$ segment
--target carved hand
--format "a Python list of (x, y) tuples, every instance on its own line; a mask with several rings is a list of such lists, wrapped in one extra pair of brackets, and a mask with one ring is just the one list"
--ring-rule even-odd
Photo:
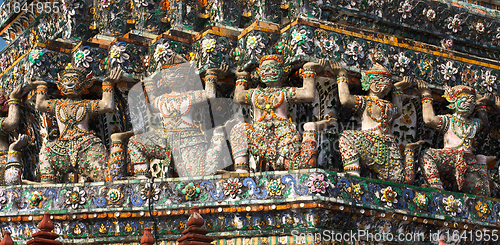
[(47, 86), (47, 82), (43, 81), (38, 81), (28, 80), (28, 86), (30, 89), (34, 89), (38, 87), (36, 86)]
[(222, 78), (226, 76), (229, 72), (230, 68), (229, 65), (225, 64), (224, 64), (219, 68), (211, 68), (206, 71), (209, 72), (209, 71), (217, 74), (218, 77)]
[(235, 71), (235, 75), (238, 79), (238, 77), (245, 77), (249, 78), (250, 77), (250, 73), (244, 70), (240, 70), (240, 68), (239, 66), (236, 72)]
[[(480, 104), (487, 105), (492, 103), (493, 94), (491, 93), (487, 93), (475, 102), (477, 103), (475, 104)], [(496, 101), (496, 98), (495, 99)]]
[(432, 94), (430, 89), (428, 87), (425, 81), (421, 80), (417, 80), (418, 90), (421, 96), (424, 95), (430, 95)]
[(305, 64), (304, 64), (303, 68), (306, 69), (313, 69), (317, 72), (319, 72), (323, 70), (328, 68), (329, 64), (329, 63), (327, 59), (320, 59), (318, 63), (314, 62), (309, 62)]
[(406, 76), (402, 78), (404, 79), (403, 80), (394, 84), (394, 87), (401, 89), (405, 89), (411, 87), (412, 85), (411, 77), (407, 76)]
[(334, 61), (329, 61), (330, 68), (332, 73), (335, 75), (345, 74), (347, 73), (345, 69), (341, 66), (340, 62)]
[(13, 143), (10, 144), (9, 149), (11, 151), (21, 151), (22, 149), (23, 148), (28, 145), (28, 141), (29, 137), (28, 136), (24, 134), (20, 134), (17, 138), (15, 138)]
[(500, 96), (498, 96), (496, 95), (494, 99), (494, 106), (497, 111), (500, 111)]
[(109, 82), (113, 83), (117, 82), (119, 78), (120, 78), (122, 74), (122, 70), (120, 68), (116, 67), (111, 71), (110, 75), (103, 80), (103, 82)]
[(10, 94), (9, 98), (13, 98), (20, 99), (22, 96), (23, 89), (22, 85), (24, 84), (19, 84)]

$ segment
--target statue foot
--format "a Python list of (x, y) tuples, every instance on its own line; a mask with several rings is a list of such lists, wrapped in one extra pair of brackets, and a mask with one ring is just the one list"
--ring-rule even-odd
[(15, 140), (9, 147), (9, 151), (21, 151), (21, 149), (28, 145), (28, 136), (23, 134), (16, 139)]
[(336, 121), (337, 119), (333, 117), (328, 117), (327, 119), (315, 122), (312, 122), (304, 124), (304, 130), (316, 130), (320, 131), (329, 126), (333, 125)]
[(120, 179), (122, 180), (135, 180), (150, 179), (145, 176), (125, 176)]
[(426, 142), (422, 140), (419, 141), (414, 143), (409, 143), (405, 146), (405, 150), (413, 150), (419, 147), (422, 144)]
[(123, 142), (127, 140), (134, 135), (134, 131), (127, 131), (125, 132), (115, 133), (110, 136), (111, 140), (114, 141), (119, 141)]
[(217, 170), (216, 173), (217, 175), (221, 175), (235, 173), (248, 173), (248, 171), (246, 170), (238, 169), (234, 171), (221, 170)]
[(218, 126), (220, 127), (216, 127), (213, 132), (213, 135), (224, 135), (224, 126)]
[(27, 185), (36, 185), (49, 184), (53, 184), (50, 182), (38, 182), (22, 179), (21, 178), (21, 183)]
[(346, 173), (346, 174), (354, 176), (360, 177), (360, 172), (356, 171), (348, 171), (344, 173)]
[(430, 188), (432, 188), (440, 190), (444, 190), (443, 186), (438, 184), (434, 184), (430, 185)]

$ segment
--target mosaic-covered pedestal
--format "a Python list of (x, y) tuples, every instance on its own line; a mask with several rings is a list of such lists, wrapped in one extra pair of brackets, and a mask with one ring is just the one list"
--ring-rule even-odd
[(348, 176), (318, 169), (296, 171), (266, 172), (255, 174), (242, 174), (220, 175), (195, 178), (156, 179), (152, 182), (137, 180), (80, 184), (62, 184), (35, 186), (17, 186), (2, 188), (0, 192), (0, 224), (3, 230), (9, 230), (17, 244), (24, 244), (37, 229), (37, 225), (46, 211), (52, 214), (55, 230), (64, 244), (97, 243), (115, 244), (139, 241), (144, 227), (157, 227), (156, 233), (158, 238), (168, 245), (180, 237), (189, 216), (189, 208), (194, 205), (198, 206), (205, 221), (205, 227), (220, 245), (243, 240), (245, 244), (298, 244), (302, 233), (331, 231), (340, 232), (365, 230), (372, 233), (382, 232), (396, 234), (403, 232), (423, 233), (427, 238), (438, 231), (454, 230), (463, 231), (499, 228), (500, 201), (493, 199)]

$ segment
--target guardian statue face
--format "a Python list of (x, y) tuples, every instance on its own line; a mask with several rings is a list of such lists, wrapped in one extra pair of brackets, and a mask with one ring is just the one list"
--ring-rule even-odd
[(367, 71), (362, 73), (362, 77), (361, 82), (363, 90), (370, 90), (370, 92), (380, 98), (384, 97), (389, 93), (392, 88), (392, 75), (386, 68), (381, 65), (377, 63), (371, 69)]
[(60, 75), (58, 73), (58, 80), (57, 85), (62, 94), (68, 96), (78, 96), (84, 93), (86, 93), (89, 91), (87, 89), (92, 86), (93, 82), (89, 79), (92, 77), (92, 72), (85, 76), (85, 70), (77, 68), (70, 68), (63, 71)]
[(288, 65), (285, 66), (282, 58), (278, 55), (264, 55), (260, 60), (260, 64), (256, 71), (257, 75), (260, 77), (260, 81), (265, 84), (278, 83), (282, 81), (287, 76), (289, 72), (291, 67)]
[(273, 60), (265, 60), (259, 67), (259, 76), (262, 82), (264, 83), (277, 82), (282, 80), (284, 76), (284, 73), (282, 65), (278, 62)]
[(389, 93), (392, 88), (392, 80), (389, 76), (382, 74), (372, 74), (374, 75), (370, 75), (372, 82), (371, 82), (369, 87), (371, 92), (376, 95), (380, 98), (384, 97)]
[(450, 87), (446, 86), (445, 88), (445, 92), (443, 96), (450, 103), (447, 107), (460, 113), (466, 113), (470, 115), (474, 112), (476, 100), (476, 94), (474, 89), (463, 85), (459, 85), (454, 87)]

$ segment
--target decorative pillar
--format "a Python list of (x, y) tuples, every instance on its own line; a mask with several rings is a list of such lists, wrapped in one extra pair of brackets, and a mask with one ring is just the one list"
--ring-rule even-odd
[(209, 245), (214, 239), (206, 235), (208, 232), (208, 230), (201, 228), (204, 224), (204, 220), (199, 213), (199, 209), (197, 206), (193, 206), (190, 211), (191, 215), (188, 220), (187, 225), (190, 227), (183, 231), (184, 236), (177, 240), (180, 245)]
[(11, 237), (11, 233), (9, 231), (5, 231), (4, 234), (3, 238), (0, 242), (0, 245), (14, 245), (14, 243)]
[(54, 228), (54, 226), (51, 220), (50, 215), (48, 212), (46, 212), (38, 227), (40, 231), (35, 233), (31, 236), (34, 238), (26, 243), (29, 245), (63, 245), (63, 243), (55, 240), (60, 236), (56, 234), (51, 232)]
[(149, 227), (148, 227), (144, 229), (144, 233), (142, 238), (140, 242), (141, 244), (142, 245), (153, 245), (155, 242), (154, 237), (152, 235), (151, 230), (153, 230)]

